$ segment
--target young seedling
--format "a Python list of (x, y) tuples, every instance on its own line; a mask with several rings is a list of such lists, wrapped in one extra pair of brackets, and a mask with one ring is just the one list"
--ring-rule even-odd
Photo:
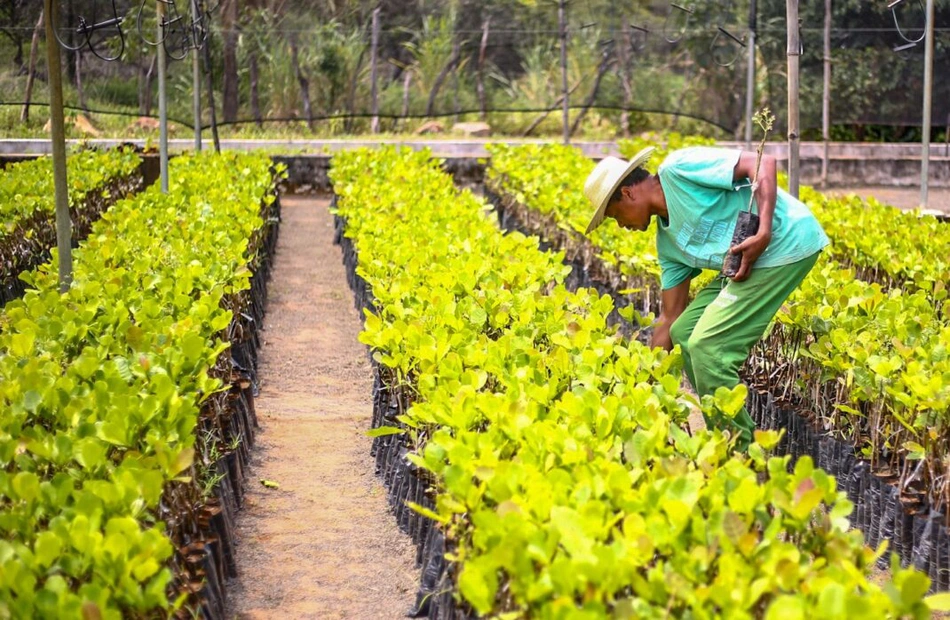
[[(754, 114), (753, 120), (763, 131), (762, 139), (757, 148), (757, 155), (755, 171), (751, 184), (750, 200), (746, 210), (739, 213), (731, 244), (731, 246), (737, 245), (758, 232), (759, 218), (757, 214), (752, 213), (752, 207), (758, 184), (758, 176), (765, 143), (774, 123), (775, 118), (767, 107)], [(742, 258), (741, 254), (727, 254), (724, 262), (723, 275), (734, 278), (740, 267)]]

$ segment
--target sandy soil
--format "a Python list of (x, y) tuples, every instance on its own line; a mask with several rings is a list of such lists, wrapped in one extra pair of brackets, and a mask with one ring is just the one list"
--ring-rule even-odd
[[(400, 532), (388, 508), (385, 489), (374, 473), (370, 439), (365, 436), (371, 417), (372, 374), (364, 346), (356, 341), (361, 325), (347, 285), (339, 247), (332, 245), (333, 227), (326, 199), (283, 197), (283, 216), (262, 347), (260, 372), (261, 392), (256, 405), (261, 428), (253, 454), (245, 507), (239, 514), (236, 527), (238, 578), (229, 583), (229, 618), (400, 618), (412, 606), (418, 581), (414, 548), (409, 538)], [(279, 483), (279, 489), (264, 488), (261, 479)]]
[[(863, 186), (864, 187), (830, 188), (825, 192), (830, 195), (841, 195), (856, 194), (864, 198), (873, 197), (879, 201), (903, 209), (913, 209), (919, 206), (921, 197), (920, 188), (875, 187)], [(928, 188), (928, 211), (937, 212), (950, 215), (950, 188)]]

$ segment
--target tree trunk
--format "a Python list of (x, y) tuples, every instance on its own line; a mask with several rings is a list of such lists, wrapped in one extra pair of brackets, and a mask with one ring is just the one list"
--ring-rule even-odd
[(29, 119), (29, 112), (35, 75), (40, 35), (43, 25), (43, 10), (41, 9), (37, 23), (34, 30), (31, 43), (30, 54), (24, 103), (20, 118), (21, 122), (26, 123)]
[[(408, 67), (404, 70), (403, 87), (403, 102), (402, 117), (407, 120), (409, 113), (410, 93), (411, 75), (411, 71)], [(398, 131), (399, 127), (399, 119), (397, 118), (394, 122), (393, 131)]]
[[(77, 46), (76, 39), (76, 33), (73, 28), (69, 28), (68, 33), (67, 42), (72, 49), (65, 49), (66, 61), (65, 66), (67, 75), (70, 80), (75, 80), (75, 56), (78, 52), (74, 51)], [(66, 0), (66, 4), (67, 24), (76, 24), (73, 0)], [(61, 30), (64, 26), (58, 19), (53, 22), (54, 27), (58, 25)]]
[(348, 134), (354, 130), (354, 121), (356, 114), (356, 94), (360, 70), (367, 48), (363, 47), (351, 77), (346, 107), (349, 114), (344, 119), (344, 129)]
[(618, 61), (617, 72), (621, 83), (623, 95), (622, 105), (624, 109), (621, 115), (621, 123), (622, 135), (628, 138), (630, 134), (629, 119), (629, 108), (633, 97), (629, 71), (630, 59), (628, 55), (632, 50), (632, 38), (629, 32), (629, 26), (625, 15), (622, 19), (622, 36), (620, 44), (617, 48), (618, 52)]
[(437, 77), (429, 96), (426, 111), (426, 116), (432, 116), (437, 95), (443, 83), (449, 72), (453, 70), (459, 61), (461, 56), (461, 49), (460, 42), (456, 40), (453, 47), (452, 55)]
[(259, 95), (259, 85), (258, 62), (257, 50), (253, 50), (249, 52), (249, 72), (250, 102), (252, 115), (258, 127), (262, 127), (262, 116), (260, 108)]
[(214, 83), (213, 66), (211, 54), (211, 32), (209, 31), (207, 40), (202, 48), (204, 65), (207, 81), (207, 88), (212, 136), (215, 152), (220, 153), (221, 149), (218, 128), (216, 106), (214, 92)]
[(82, 50), (76, 51), (75, 62), (75, 81), (80, 107), (88, 116), (89, 112), (83, 88), (82, 73)]
[(225, 122), (233, 122), (237, 120), (239, 106), (238, 97), (238, 76), (237, 49), (238, 35), (237, 30), (238, 0), (223, 0), (222, 5), (222, 27), (224, 31), (223, 62), (224, 67), (223, 80), (223, 117)]
[(309, 92), (309, 81), (303, 73), (299, 65), (298, 50), (296, 34), (291, 34), (289, 41), (292, 58), (292, 66), (300, 86), (303, 105), (304, 109), (304, 113), (308, 121), (308, 125), (311, 131), (313, 130), (313, 119), (312, 110)]
[(610, 54), (605, 52), (599, 65), (592, 89), (581, 111), (575, 119), (570, 131), (569, 135), (573, 135), (577, 130), (581, 122), (595, 101), (603, 77), (612, 63)]
[(143, 85), (140, 95), (140, 112), (142, 116), (151, 116), (152, 94), (152, 80), (158, 55), (151, 56), (151, 58), (147, 69), (144, 76)]
[(372, 26), (371, 49), (370, 61), (371, 63), (371, 73), (370, 77), (371, 85), (371, 104), (372, 108), (371, 133), (375, 134), (379, 132), (379, 116), (377, 75), (378, 55), (378, 47), (380, 26), (379, 19), (380, 8), (376, 7), (372, 14)]
[[(523, 132), (522, 137), (528, 137), (538, 125), (546, 119), (553, 110), (547, 110), (532, 122), (527, 129)], [(554, 107), (561, 105), (566, 95), (561, 94), (553, 105), (556, 106)], [(580, 81), (568, 90), (567, 94), (568, 98), (580, 85)]]
[(487, 117), (487, 101), (484, 86), (484, 68), (488, 39), (491, 19), (489, 15), (484, 21), (478, 59), (478, 63), (476, 75), (476, 89), (479, 102), (480, 112), (480, 120), (484, 122)]

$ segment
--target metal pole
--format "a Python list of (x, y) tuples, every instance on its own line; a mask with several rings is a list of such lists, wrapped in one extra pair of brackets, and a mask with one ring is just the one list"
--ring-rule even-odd
[(830, 127), (830, 99), (831, 77), (831, 37), (832, 15), (832, 0), (825, 0), (824, 43), (824, 61), (823, 89), (822, 122), (823, 153), (821, 173), (821, 184), (823, 188), (827, 187), (827, 181), (829, 157)]
[(561, 42), (560, 51), (560, 57), (562, 73), (562, 84), (563, 106), (562, 115), (563, 119), (563, 140), (564, 144), (570, 144), (569, 111), (569, 98), (568, 83), (567, 60), (567, 35), (566, 10), (566, 0), (560, 0), (558, 12)]
[(371, 131), (374, 135), (379, 132), (378, 100), (377, 81), (377, 62), (378, 50), (379, 30), (380, 26), (379, 21), (380, 8), (377, 7), (372, 14), (372, 27), (371, 50), (371, 96), (372, 110)]
[(160, 158), (160, 186), (162, 193), (168, 193), (168, 144), (167, 121), (166, 64), (164, 41), (164, 24), (165, 6), (163, 0), (156, 0), (157, 10), (157, 25), (158, 45), (157, 45), (159, 97), (160, 138), (159, 142)]
[(922, 126), (921, 195), (921, 208), (928, 208), (929, 163), (931, 129), (932, 121), (932, 104), (934, 37), (934, 0), (927, 0), (926, 7), (926, 28), (924, 82), (923, 117)]
[(69, 213), (63, 102), (61, 67), (61, 52), (54, 34), (54, 16), (52, 0), (45, 0), (45, 28), (48, 62), (50, 97), (51, 140), (53, 167), (56, 229), (60, 292), (65, 293), (69, 288), (72, 278), (71, 239), (71, 222)]
[[(192, 60), (193, 98), (194, 134), (194, 147), (196, 152), (202, 151), (201, 118), (201, 95), (200, 82), (201, 76), (199, 62), (199, 48), (200, 42), (195, 39)], [(197, 4), (198, 0), (191, 0), (191, 12), (193, 28), (193, 35), (197, 34), (194, 30), (194, 25), (198, 23), (199, 15), (199, 8)]]
[(788, 159), (789, 193), (797, 199), (799, 195), (799, 154), (800, 146), (799, 123), (799, 63), (801, 54), (799, 32), (799, 5), (798, 0), (787, 0), (787, 51), (788, 73)]
[(756, 0), (751, 0), (750, 4), (749, 21), (749, 38), (747, 68), (747, 80), (745, 124), (745, 150), (752, 151), (753, 114), (755, 84), (756, 28), (757, 24), (756, 5)]

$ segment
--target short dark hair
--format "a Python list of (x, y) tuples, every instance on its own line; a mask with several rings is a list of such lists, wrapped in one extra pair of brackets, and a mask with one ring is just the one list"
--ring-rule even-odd
[(636, 185), (647, 179), (650, 175), (644, 167), (640, 166), (630, 172), (616, 189), (612, 195), (608, 204), (614, 202), (619, 201), (622, 197), (622, 188)]

